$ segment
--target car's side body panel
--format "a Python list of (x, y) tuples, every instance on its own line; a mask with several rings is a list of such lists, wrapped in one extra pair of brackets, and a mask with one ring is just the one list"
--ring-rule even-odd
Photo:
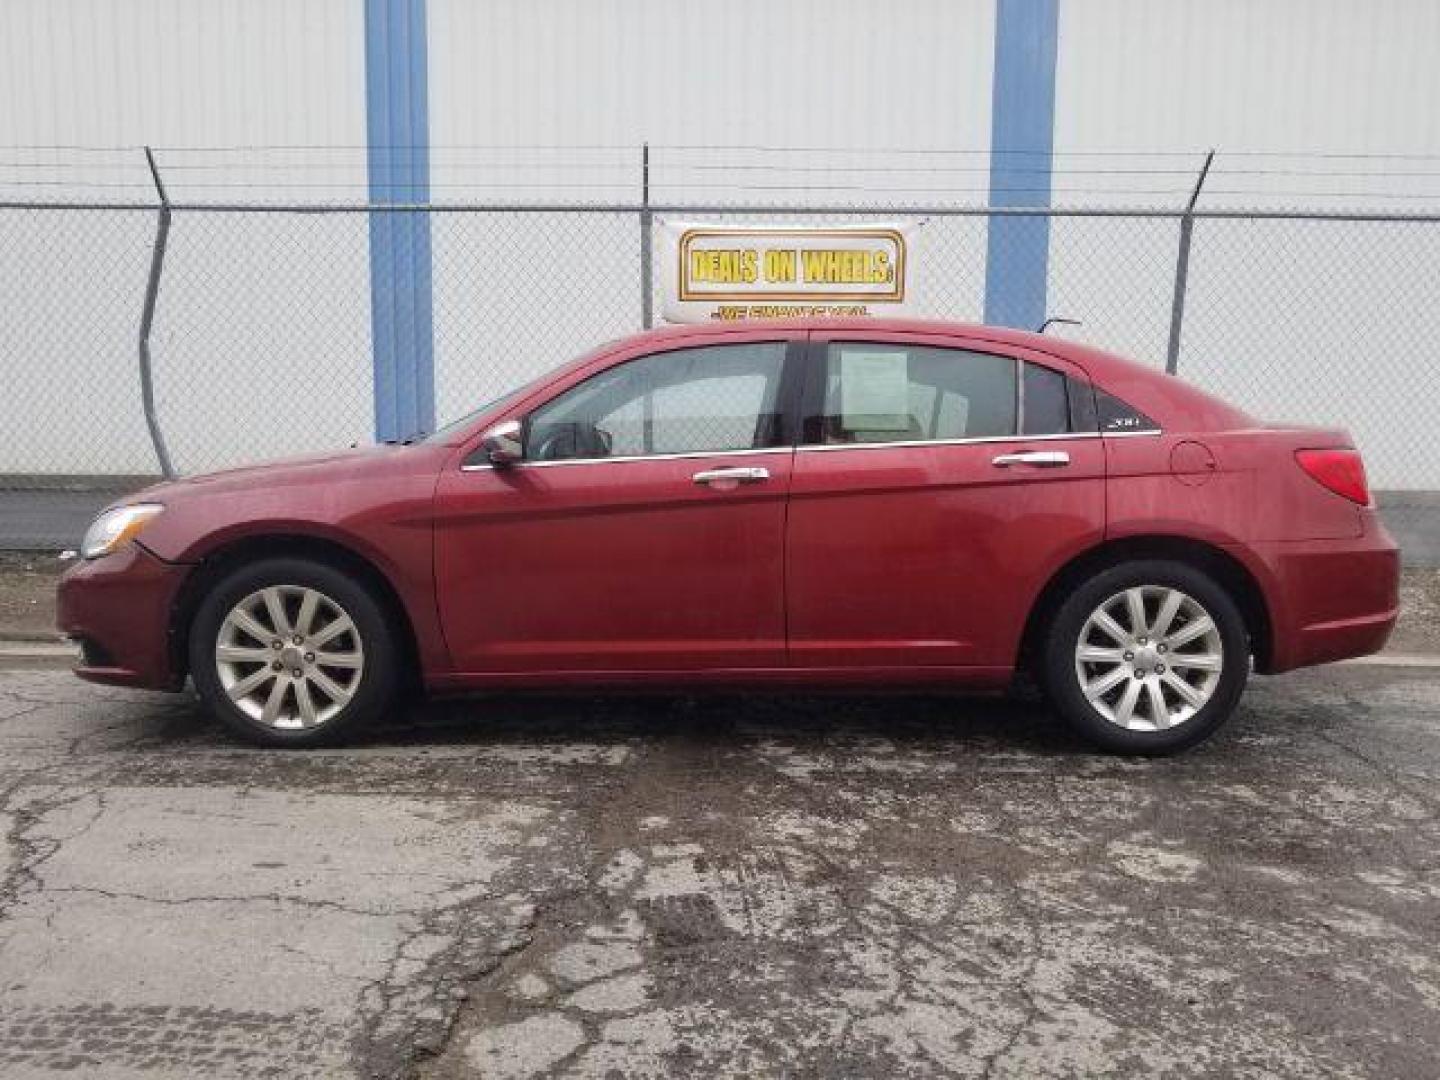
[[(498, 468), (476, 462), (470, 446), (441, 475), (435, 498), (435, 543), (439, 606), (457, 677), (532, 672), (771, 668), (785, 665), (784, 521), (794, 452), (787, 444), (782, 448), (529, 462)], [(584, 380), (633, 359), (714, 344), (778, 344), (787, 349), (804, 339), (803, 331), (691, 335), (675, 343), (613, 350), (515, 407), (516, 420)], [(729, 469), (763, 470), (764, 478), (753, 482), (698, 482), (706, 472)]]
[[(532, 463), (502, 469), (452, 470), (443, 475), (437, 493), (435, 540), (440, 610), (456, 671), (472, 673), (641, 668), (684, 670), (711, 667), (773, 667), (785, 663), (783, 560), (785, 509), (793, 452), (781, 449), (626, 461)], [(724, 487), (694, 482), (697, 472), (737, 467), (764, 468), (769, 475), (765, 482)]]
[[(436, 610), (432, 550), (433, 499), (437, 478), (454, 451), (446, 446), (371, 447), (309, 459), (258, 466), (157, 486), (136, 497), (164, 503), (167, 509), (144, 534), (144, 545), (162, 561), (192, 569), (235, 545), (268, 538), (299, 538), (337, 545), (370, 564), (391, 586), (413, 629), (420, 662), (426, 671), (445, 671), (451, 662)], [(104, 570), (109, 558), (100, 560), (92, 574)]]
[[(1013, 664), (1029, 603), (1059, 566), (1102, 539), (1104, 532), (1104, 454), (1101, 438), (1092, 435), (993, 438), (971, 441), (801, 446), (797, 452), (789, 515), (787, 574), (791, 664), (815, 668), (891, 665), (1004, 667)], [(1016, 349), (953, 334), (908, 334), (852, 330), (815, 333), (815, 364), (828, 342), (892, 342), (1018, 356)], [(1030, 450), (1068, 454), (1068, 464), (1056, 468), (995, 464), (998, 458)], [(1029, 355), (1070, 375), (1083, 374), (1059, 359)]]
[(1208, 438), (1204, 441), (1214, 467), (1202, 472), (1181, 472), (1171, 466), (1177, 447), (1195, 441), (1192, 433), (1165, 431), (1153, 435), (1111, 436), (1104, 439), (1109, 481), (1107, 485), (1107, 538), (1114, 540), (1140, 535), (1172, 535), (1219, 545), (1241, 543), (1248, 535), (1255, 512), (1254, 499), (1255, 476), (1245, 453), (1231, 453)]
[(1321, 488), (1295, 464), (1294, 451), (1301, 448), (1349, 445), (1345, 433), (1319, 429), (1255, 429), (1215, 432), (1183, 428), (1148, 437), (1106, 437), (1110, 536), (1169, 531), (1222, 544), (1258, 541), (1356, 538), (1362, 534), (1362, 508)]
[[(790, 515), (788, 563), (791, 657), (799, 666), (845, 666), (881, 663), (929, 665), (992, 665), (1012, 663), (1027, 609), (1023, 598), (1033, 598), (1056, 568), (1102, 539), (1104, 522), (1103, 453), (1098, 439), (1080, 439), (890, 448), (849, 448), (798, 453)], [(1042, 446), (1070, 453), (1072, 465), (1064, 477), (1049, 471), (996, 473), (994, 457)]]
[(1153, 438), (1106, 438), (1110, 477), (1107, 486), (1108, 540), (1173, 537), (1213, 544), (1245, 568), (1263, 596), (1270, 633), (1263, 670), (1275, 672), (1376, 651), (1383, 646), (1398, 616), (1398, 552), (1373, 507), (1360, 507), (1324, 489), (1296, 465), (1295, 450), (1350, 445), (1345, 432), (1322, 429), (1247, 428), (1235, 431), (1178, 430)]
[(963, 689), (969, 691), (997, 691), (1009, 686), (1014, 674), (1013, 666), (930, 666), (894, 664), (838, 667), (802, 667), (798, 666), (688, 669), (669, 667), (629, 667), (618, 670), (574, 670), (457, 672), (428, 676), (426, 687), (437, 694), (479, 690), (563, 691), (594, 688), (665, 689), (716, 689), (863, 688), (873, 691), (889, 689)]

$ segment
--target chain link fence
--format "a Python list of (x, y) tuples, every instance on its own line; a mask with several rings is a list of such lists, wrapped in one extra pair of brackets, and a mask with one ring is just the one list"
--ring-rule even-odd
[[(368, 226), (371, 213), (427, 213), (431, 226), (436, 418), (440, 424), (602, 342), (637, 330), (660, 303), (658, 280), (646, 281), (642, 233), (669, 220), (818, 226), (869, 221), (917, 222), (907, 295), (919, 314), (976, 322), (984, 315), (988, 234), (998, 214), (1020, 213), (1048, 223), (1048, 314), (1081, 322), (1052, 330), (1164, 367), (1173, 346), (1177, 373), (1265, 419), (1345, 426), (1357, 436), (1377, 488), (1406, 492), (1404, 505), (1440, 488), (1440, 446), (1432, 417), (1440, 398), (1440, 369), (1431, 356), (1440, 314), (1429, 292), (1440, 275), (1440, 215), (1201, 211), (1190, 216), (1190, 252), (1176, 306), (1184, 209), (1009, 211), (877, 203), (845, 205), (832, 198), (787, 207), (645, 202), (598, 206), (449, 205), (426, 208), (174, 204), (156, 281), (149, 353), (154, 418), (176, 472), (189, 474), (371, 440), (375, 431)], [(144, 412), (140, 342), (160, 210), (155, 207), (10, 203), (0, 204), (0, 371), (0, 548), (69, 546), (91, 510), (162, 471)]]

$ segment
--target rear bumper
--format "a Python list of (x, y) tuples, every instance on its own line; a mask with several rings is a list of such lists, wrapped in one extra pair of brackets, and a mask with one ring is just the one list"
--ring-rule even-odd
[(169, 638), (171, 610), (189, 567), (165, 562), (133, 542), (115, 554), (75, 564), (61, 578), (57, 593), (57, 622), (61, 632), (81, 643), (82, 657), (74, 673), (92, 682), (155, 689), (179, 689), (184, 677), (172, 661)]
[(1260, 565), (1252, 567), (1261, 578), (1266, 593), (1272, 632), (1270, 657), (1263, 670), (1277, 672), (1370, 654), (1384, 648), (1398, 618), (1399, 549), (1373, 511), (1364, 514), (1364, 534), (1356, 539), (1260, 543), (1249, 549)]

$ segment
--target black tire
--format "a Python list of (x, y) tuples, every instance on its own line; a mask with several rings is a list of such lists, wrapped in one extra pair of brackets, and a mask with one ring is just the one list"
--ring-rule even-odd
[[(396, 700), (401, 655), (384, 606), (365, 586), (341, 570), (313, 559), (276, 557), (239, 566), (217, 581), (202, 598), (191, 624), (189, 636), (189, 666), (195, 686), (206, 706), (231, 732), (245, 740), (262, 746), (300, 748), (331, 744), (383, 715)], [(317, 590), (350, 617), (364, 662), (348, 700), (339, 710), (314, 726), (285, 730), (265, 724), (236, 705), (223, 685), (216, 657), (216, 646), (226, 617), (245, 597), (272, 586)]]
[[(1104, 569), (1075, 587), (1057, 609), (1043, 637), (1039, 675), (1051, 703), (1072, 728), (1097, 747), (1119, 754), (1156, 756), (1178, 752), (1208, 739), (1234, 712), (1249, 676), (1250, 648), (1244, 620), (1233, 598), (1209, 576), (1186, 563), (1157, 559), (1128, 562)], [(1077, 648), (1089, 617), (1105, 602), (1134, 587), (1177, 589), (1198, 603), (1214, 622), (1223, 651), (1220, 670), (1208, 700), (1187, 718), (1161, 730), (1132, 730), (1107, 717), (1086, 696), (1077, 667)], [(1115, 693), (1123, 693), (1127, 683), (1120, 682)]]

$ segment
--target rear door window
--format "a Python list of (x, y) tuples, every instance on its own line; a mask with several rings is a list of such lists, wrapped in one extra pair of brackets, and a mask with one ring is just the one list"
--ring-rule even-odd
[(1018, 409), (1017, 363), (1013, 358), (959, 349), (892, 342), (832, 342), (826, 349), (820, 412), (806, 421), (806, 442), (832, 445), (954, 440), (1015, 435)]

